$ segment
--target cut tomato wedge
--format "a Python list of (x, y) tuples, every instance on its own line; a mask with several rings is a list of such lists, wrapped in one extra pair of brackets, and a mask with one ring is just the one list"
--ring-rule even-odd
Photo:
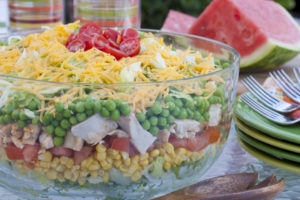
[(117, 42), (118, 36), (119, 36), (119, 32), (116, 30), (110, 28), (106, 28), (103, 35), (104, 35), (105, 38), (109, 40), (110, 39), (115, 42)]
[(135, 29), (131, 28), (125, 28), (127, 29), (123, 29), (121, 33), (121, 41), (131, 38), (134, 38), (139, 39), (139, 34)]
[(108, 45), (106, 45), (103, 50), (105, 52), (112, 55), (118, 60), (124, 57), (127, 57), (127, 55), (122, 51), (112, 47)]
[(112, 143), (111, 148), (116, 150), (125, 152), (129, 153), (129, 147), (130, 145), (129, 138), (115, 138)]
[(178, 148), (186, 148), (187, 146), (187, 139), (185, 138), (177, 138), (173, 133), (169, 138), (169, 142), (173, 145), (175, 149)]
[(67, 49), (72, 52), (76, 52), (81, 49), (85, 49), (86, 47), (85, 43), (81, 40), (79, 39), (77, 39), (72, 41), (68, 44)]
[(66, 148), (62, 146), (56, 146), (52, 148), (50, 149), (52, 150), (50, 150), (52, 154), (59, 157), (61, 156), (72, 157), (73, 155), (73, 150), (68, 148)]
[(72, 42), (74, 40), (78, 39), (78, 34), (72, 33), (71, 34), (65, 44), (65, 46), (68, 46), (70, 42)]
[(23, 149), (21, 149), (12, 144), (9, 145), (5, 147), (4, 148), (8, 159), (11, 160), (22, 160), (24, 159), (23, 154)]
[(125, 40), (120, 43), (120, 50), (124, 52), (127, 55), (131, 57), (137, 55), (139, 53), (140, 49), (140, 41), (136, 38), (130, 38)]
[(85, 34), (90, 36), (91, 38), (95, 36), (95, 34), (102, 35), (103, 32), (101, 27), (98, 24), (94, 23), (88, 23), (90, 24), (86, 24), (82, 26), (79, 30), (79, 34)]

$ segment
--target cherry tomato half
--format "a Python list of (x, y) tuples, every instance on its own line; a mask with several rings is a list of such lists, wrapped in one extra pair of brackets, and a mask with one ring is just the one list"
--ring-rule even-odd
[(102, 51), (104, 50), (105, 46), (109, 44), (109, 43), (103, 35), (99, 35), (95, 37), (94, 37), (92, 41), (93, 42), (93, 46), (98, 49)]
[(85, 49), (86, 45), (85, 44), (82, 40), (78, 39), (72, 41), (68, 44), (67, 49), (69, 49), (69, 51), (74, 52), (78, 51), (80, 49)]
[(119, 35), (119, 32), (116, 30), (110, 28), (106, 28), (103, 35), (104, 35), (105, 38), (109, 40), (110, 39), (115, 42), (117, 42), (117, 39)]
[(86, 24), (82, 26), (79, 30), (79, 34), (86, 34), (92, 36), (96, 35), (94, 34), (102, 35), (103, 32), (101, 27), (98, 24), (94, 23), (88, 23), (90, 24)]
[(126, 54), (127, 55), (132, 57), (133, 56), (137, 55), (139, 53), (140, 49), (140, 43), (139, 39), (135, 38), (130, 38), (125, 40), (120, 43), (120, 50)]
[(139, 34), (135, 29), (131, 28), (126, 28), (128, 29), (123, 29), (121, 33), (121, 40), (123, 41), (130, 38), (135, 38), (139, 39)]
[(124, 52), (112, 47), (108, 45), (107, 44), (103, 50), (105, 52), (112, 55), (118, 60), (124, 57), (128, 57), (127, 56)]
[(108, 41), (110, 46), (115, 48), (118, 49), (119, 49), (119, 44), (116, 44), (118, 43), (109, 38)]
[(97, 37), (99, 35), (97, 34), (92, 37), (90, 37), (92, 36), (84, 33), (81, 34), (79, 34), (78, 38), (85, 43), (85, 47), (84, 50), (86, 51), (92, 48), (93, 46), (93, 40), (92, 42), (93, 37)]
[(65, 44), (65, 46), (68, 46), (70, 42), (72, 42), (74, 40), (78, 39), (78, 34), (72, 33), (71, 34), (67, 40)]

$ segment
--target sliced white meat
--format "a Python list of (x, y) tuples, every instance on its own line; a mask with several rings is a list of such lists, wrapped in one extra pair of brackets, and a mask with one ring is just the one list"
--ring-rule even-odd
[(80, 151), (84, 143), (84, 140), (78, 137), (73, 135), (71, 131), (68, 131), (66, 137), (65, 136), (65, 141), (63, 146), (67, 148), (72, 149), (76, 151)]
[(11, 135), (17, 138), (21, 138), (23, 135), (23, 129), (18, 126), (17, 123), (13, 123), (11, 126)]
[(160, 130), (158, 133), (157, 137), (158, 141), (157, 139), (158, 144), (163, 144), (168, 142), (169, 140), (170, 135), (170, 131), (165, 129), (164, 130)]
[(38, 125), (30, 124), (25, 127), (24, 128), (24, 134), (22, 138), (23, 145), (24, 144), (29, 144), (34, 145), (38, 137), (41, 130), (41, 125)]
[(195, 136), (195, 134), (203, 130), (205, 126), (203, 122), (202, 124), (195, 120), (187, 119), (176, 119), (170, 130), (171, 130), (171, 133), (173, 133), (179, 138), (190, 138)]
[(11, 124), (8, 124), (4, 125), (0, 125), (0, 132), (1, 142), (2, 140), (1, 145), (4, 145), (8, 144), (12, 142), (11, 137)]
[(209, 111), (208, 111), (210, 116), (208, 124), (210, 126), (217, 126), (219, 123), (221, 119), (221, 104), (213, 104), (209, 107)]
[(55, 146), (54, 145), (54, 144), (52, 136), (47, 133), (44, 130), (41, 135), (39, 137), (39, 141), (41, 145), (42, 149), (49, 149)]
[(110, 118), (105, 118), (101, 116), (97, 113), (90, 117), (86, 120), (72, 127), (71, 130), (72, 134), (86, 141), (87, 143), (92, 144), (96, 144), (100, 142), (108, 133), (116, 129), (117, 129), (118, 125), (115, 121), (108, 119)]
[(11, 140), (15, 146), (21, 149), (25, 148), (24, 147), (24, 145), (21, 139), (14, 136), (11, 136)]
[(143, 128), (138, 121), (134, 113), (130, 113), (129, 115), (120, 117), (121, 118), (117, 121), (119, 125), (124, 131), (128, 133), (131, 139), (130, 139), (132, 143), (141, 154), (142, 154), (146, 153), (147, 149), (151, 146), (156, 139), (152, 134), (145, 130)]
[(119, 138), (128, 138), (129, 136), (125, 131), (118, 129), (114, 130), (113, 131), (108, 133), (108, 135), (114, 135), (118, 137)]

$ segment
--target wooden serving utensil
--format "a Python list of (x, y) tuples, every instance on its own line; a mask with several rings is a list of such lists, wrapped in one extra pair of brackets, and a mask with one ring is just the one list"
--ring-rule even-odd
[(190, 186), (155, 199), (156, 200), (263, 200), (271, 200), (279, 194), (283, 190), (285, 182), (283, 178), (278, 181), (274, 175), (269, 176), (261, 182), (257, 183), (258, 177), (257, 173), (240, 173), (238, 174), (234, 174), (216, 177), (202, 181)]

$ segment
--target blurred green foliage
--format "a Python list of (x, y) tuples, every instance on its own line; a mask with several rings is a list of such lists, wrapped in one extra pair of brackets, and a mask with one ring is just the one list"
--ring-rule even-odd
[[(210, 2), (212, 0), (141, 0), (142, 6), (142, 27), (145, 28), (159, 29), (161, 28), (166, 17), (170, 9), (172, 9), (191, 15), (196, 17), (200, 15), (200, 14)], [(279, 3), (284, 7), (289, 10), (292, 10), (296, 5), (296, 0), (274, 0)]]

